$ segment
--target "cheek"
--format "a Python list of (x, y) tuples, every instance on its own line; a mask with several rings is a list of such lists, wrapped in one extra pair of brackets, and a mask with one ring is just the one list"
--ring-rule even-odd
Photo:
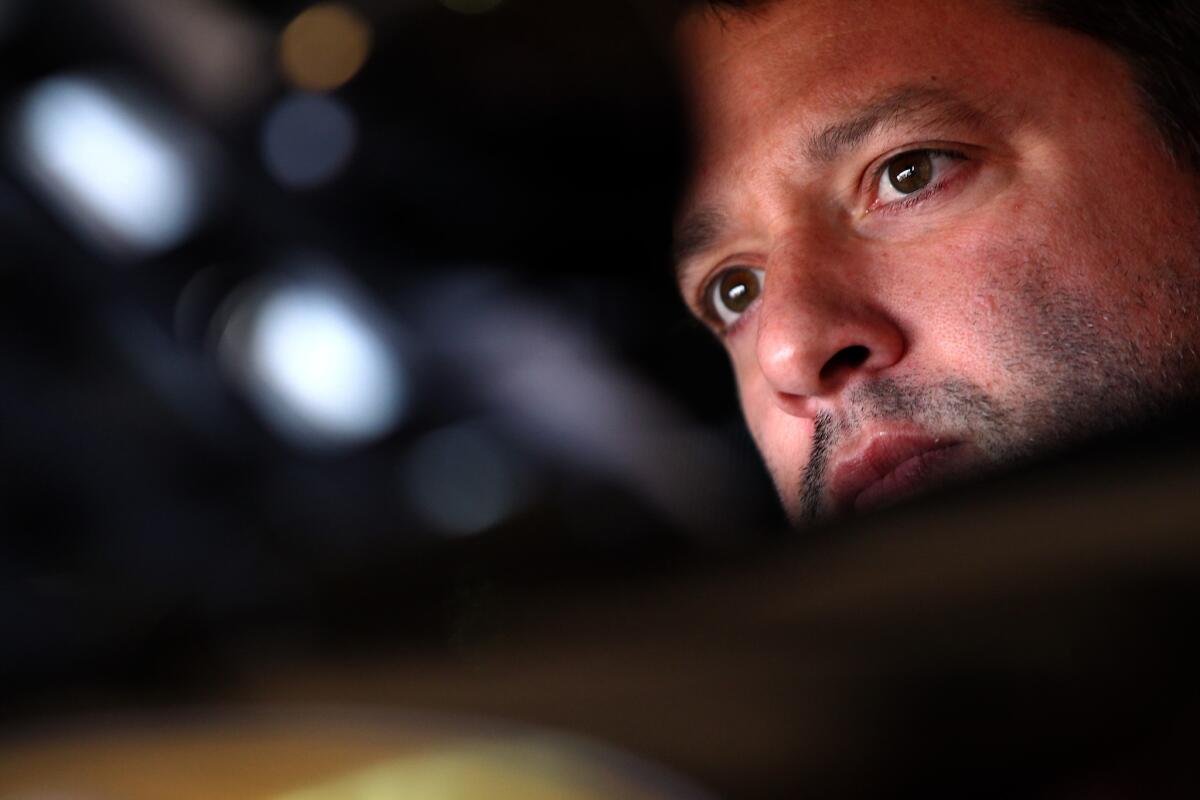
[(736, 381), (742, 413), (750, 432), (762, 453), (767, 453), (766, 446), (771, 444), (773, 440), (768, 431), (772, 416), (779, 410), (772, 398), (771, 388), (758, 370), (748, 361), (734, 361)]
[(1036, 260), (1051, 271), (1043, 281), (1082, 297), (1091, 295), (1110, 305), (1127, 298), (1138, 273), (1170, 261), (1195, 259), (1199, 181), (1183, 173), (1165, 152), (1141, 111), (1130, 108), (1066, 134), (1043, 138), (1028, 148), (1039, 155), (1023, 178), (1021, 191), (1028, 201), (1013, 214), (1019, 238), (1036, 245)]
[(751, 434), (779, 491), (786, 497), (799, 486), (804, 468), (808, 463), (814, 426), (813, 420), (785, 413), (774, 401), (772, 389), (753, 363), (735, 358), (735, 372), (744, 419)]
[(766, 415), (751, 427), (756, 443), (777, 490), (784, 499), (796, 497), (803, 482), (804, 471), (809, 462), (814, 426), (811, 420), (787, 415), (777, 411)]
[(893, 316), (902, 324), (910, 347), (904, 367), (915, 379), (940, 380), (951, 376), (967, 380), (988, 394), (1007, 395), (1019, 390), (1020, 374), (1042, 326), (1044, 298), (1056, 294), (1048, 289), (1055, 277), (1044, 269), (1047, 229), (1031, 214), (1031, 203), (1012, 201), (925, 242), (892, 252), (885, 273), (894, 276), (888, 291)]
[(1004, 323), (1020, 287), (1037, 271), (1028, 254), (1029, 244), (1012, 235), (1012, 224), (989, 224), (977, 221), (935, 238), (888, 253), (879, 270), (890, 277), (887, 286), (880, 286), (879, 296), (886, 303), (889, 313), (902, 328), (910, 348), (908, 367), (936, 371), (952, 364), (969, 365), (981, 357), (988, 331)]

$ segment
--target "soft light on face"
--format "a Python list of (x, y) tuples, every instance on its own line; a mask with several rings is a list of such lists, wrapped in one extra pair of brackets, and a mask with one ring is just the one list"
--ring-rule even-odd
[[(1183, 310), (1200, 302), (1200, 230), (1195, 177), (1178, 170), (1143, 111), (1123, 60), (1090, 38), (1018, 17), (1003, 3), (854, 0), (779, 1), (750, 13), (694, 14), (681, 25), (680, 40), (698, 141), (692, 184), (679, 219), (680, 287), (691, 308), (722, 340), (732, 359), (746, 418), (791, 515), (797, 520), (878, 507), (941, 484), (1129, 423), (1200, 386), (1200, 320)], [(1136, 165), (1138, 180), (1117, 179), (1111, 164)]]

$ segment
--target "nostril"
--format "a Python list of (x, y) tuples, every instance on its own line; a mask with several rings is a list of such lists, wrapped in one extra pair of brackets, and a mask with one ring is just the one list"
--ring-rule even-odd
[(845, 347), (833, 355), (821, 369), (820, 378), (824, 381), (831, 379), (839, 372), (843, 370), (853, 370), (863, 365), (869, 358), (870, 352), (867, 347), (859, 345)]

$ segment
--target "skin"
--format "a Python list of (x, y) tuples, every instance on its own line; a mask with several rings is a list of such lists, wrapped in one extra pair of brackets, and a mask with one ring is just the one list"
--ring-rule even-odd
[[(790, 516), (798, 523), (845, 511), (833, 490), (839, 476), (879, 444), (911, 437), (954, 446), (953, 457), (922, 467), (866, 505), (883, 505), (946, 482), (993, 469), (1141, 419), (1200, 389), (1200, 264), (1200, 199), (1196, 174), (1178, 165), (1144, 111), (1127, 66), (1116, 54), (1090, 38), (1020, 17), (998, 0), (781, 0), (749, 13), (694, 11), (680, 26), (678, 37), (697, 139), (692, 181), (677, 222), (679, 288), (689, 305), (722, 339), (733, 365), (745, 417)], [(710, 283), (738, 267), (759, 270), (763, 277), (758, 296), (731, 325), (712, 315)], [(931, 187), (906, 197), (874, 175), (897, 155), (924, 148), (955, 154), (934, 157)]]

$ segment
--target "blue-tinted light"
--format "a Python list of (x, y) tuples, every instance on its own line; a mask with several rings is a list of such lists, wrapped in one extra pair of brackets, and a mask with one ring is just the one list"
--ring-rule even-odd
[(297, 189), (313, 188), (329, 181), (338, 175), (350, 160), (357, 140), (357, 126), (351, 113), (334, 98), (322, 95), (300, 93), (284, 98), (270, 113), (264, 125), (262, 137), (263, 158), (270, 173), (284, 186)]
[(197, 165), (178, 131), (166, 130), (159, 115), (94, 80), (75, 76), (48, 79), (32, 89), (18, 112), (17, 161), (38, 190), (72, 226), (91, 239), (114, 251), (142, 255), (164, 250), (181, 242), (197, 224), (202, 208), (202, 193)]
[(406, 394), (406, 383), (398, 358), (369, 311), (335, 285), (316, 281), (304, 281), (279, 285), (243, 296), (223, 333), (222, 357), (270, 424), (297, 445), (319, 447), (355, 445), (385, 435), (399, 423)]

